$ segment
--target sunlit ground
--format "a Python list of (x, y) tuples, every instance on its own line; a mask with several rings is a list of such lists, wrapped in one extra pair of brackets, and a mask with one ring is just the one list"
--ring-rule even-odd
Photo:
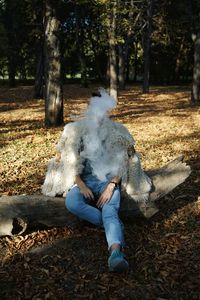
[[(141, 155), (144, 168), (147, 169), (160, 166), (180, 154), (184, 154), (186, 160), (199, 159), (199, 137), (200, 119), (199, 108), (190, 106), (189, 99), (190, 95), (190, 91), (176, 91), (165, 89), (154, 88), (149, 95), (143, 95), (138, 88), (130, 88), (120, 94), (118, 108), (111, 114), (114, 120), (124, 124), (130, 131), (136, 141), (136, 149)], [(1, 177), (3, 181), (0, 192), (12, 194), (21, 193), (31, 193), (39, 190), (44, 177), (47, 160), (55, 154), (55, 147), (63, 128), (49, 129), (44, 128), (44, 100), (32, 100), (32, 87), (22, 87), (8, 90), (1, 89), (1, 135), (0, 139), (1, 147)], [(92, 91), (97, 90), (96, 86), (89, 89), (84, 89), (74, 85), (65, 87), (64, 97), (65, 101), (65, 123), (69, 122), (72, 117), (79, 115), (84, 108), (85, 108)]]
[[(116, 277), (107, 273), (107, 251), (103, 233), (97, 229), (89, 228), (72, 231), (66, 228), (60, 229), (42, 230), (19, 237), (1, 239), (2, 259), (4, 263), (4, 276), (10, 282), (10, 288), (5, 282), (2, 290), (7, 300), (12, 298), (18, 290), (18, 299), (24, 299), (24, 283), (9, 274), (25, 269), (28, 291), (31, 284), (31, 278), (39, 277), (38, 286), (32, 289), (39, 296), (31, 299), (54, 299), (58, 292), (60, 299), (155, 299), (159, 297), (166, 299), (198, 299), (200, 293), (198, 281), (200, 262), (198, 251), (200, 244), (200, 200), (198, 201), (200, 190), (200, 107), (190, 106), (190, 93), (189, 88), (157, 87), (152, 88), (150, 93), (146, 95), (142, 94), (139, 87), (130, 87), (125, 91), (120, 93), (118, 107), (111, 115), (114, 120), (124, 124), (135, 138), (137, 151), (141, 154), (142, 164), (146, 170), (160, 167), (183, 153), (186, 163), (191, 165), (193, 172), (187, 181), (159, 202), (160, 213), (149, 223), (126, 223), (127, 255), (131, 267), (128, 275)], [(0, 191), (1, 195), (29, 194), (40, 193), (40, 187), (43, 182), (48, 161), (55, 153), (55, 147), (63, 128), (49, 129), (44, 128), (44, 100), (32, 100), (33, 91), (31, 86), (11, 89), (0, 88), (0, 134), (1, 151), (0, 156), (0, 176), (1, 180)], [(64, 88), (64, 105), (65, 123), (69, 122), (71, 117), (78, 116), (86, 106), (91, 93), (97, 90), (98, 86), (92, 86), (87, 89), (82, 88), (77, 85), (69, 85)], [(30, 258), (26, 252), (42, 245), (47, 245), (64, 238), (68, 243), (57, 253), (53, 252), (51, 264), (45, 260), (43, 253)], [(74, 288), (78, 298), (65, 298), (64, 295), (69, 295)]]

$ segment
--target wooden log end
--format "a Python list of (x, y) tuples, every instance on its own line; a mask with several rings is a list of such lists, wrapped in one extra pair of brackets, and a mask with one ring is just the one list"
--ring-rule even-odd
[(0, 236), (10, 236), (19, 235), (23, 234), (26, 230), (27, 228), (27, 224), (26, 220), (18, 217), (14, 218), (1, 218), (0, 227)]

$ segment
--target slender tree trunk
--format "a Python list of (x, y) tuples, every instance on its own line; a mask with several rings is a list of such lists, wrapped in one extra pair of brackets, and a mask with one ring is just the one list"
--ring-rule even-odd
[(90, 31), (90, 28), (88, 32), (92, 47), (92, 50), (94, 54), (94, 57), (96, 68), (98, 79), (103, 82), (104, 80), (105, 82), (105, 76), (103, 76), (101, 69), (101, 65), (100, 67), (101, 61), (99, 59), (98, 50), (97, 52), (97, 47), (93, 38), (91, 30)]
[(190, 82), (190, 77), (191, 69), (191, 65), (190, 60), (188, 60), (185, 68), (183, 72), (184, 74), (184, 82), (186, 82), (186, 83)]
[(16, 39), (15, 24), (14, 19), (15, 21), (15, 17), (14, 13), (16, 8), (16, 2), (8, 0), (4, 2), (4, 7), (3, 20), (6, 32), (7, 39), (8, 43), (7, 56), (8, 79), (8, 83), (10, 87), (14, 87), (16, 85), (16, 81), (15, 76), (16, 78), (16, 73), (17, 63), (19, 58), (18, 54), (19, 52), (18, 45)]
[(146, 28), (144, 32), (143, 39), (143, 47), (144, 55), (143, 53), (144, 60), (144, 64), (143, 83), (143, 93), (148, 93), (149, 91), (149, 86), (150, 68), (150, 52), (151, 42), (152, 24), (152, 13), (153, 0), (148, 0), (147, 3), (148, 3), (147, 12), (147, 21)]
[(117, 57), (116, 52), (115, 45), (113, 45), (113, 41), (111, 39), (110, 42), (110, 94), (116, 101), (117, 99), (117, 93), (118, 95), (117, 86)]
[(84, 53), (83, 52), (79, 55), (81, 66), (81, 86), (86, 88), (88, 87), (87, 72), (86, 61)]
[(23, 58), (20, 64), (20, 70), (19, 68), (20, 73), (19, 76), (20, 74), (20, 79), (24, 82), (26, 82), (27, 79), (26, 64), (24, 59)]
[(106, 75), (106, 79), (107, 85), (110, 85), (110, 55), (108, 55), (107, 62)]
[(184, 48), (184, 38), (183, 38), (180, 45), (176, 60), (175, 73), (175, 77), (174, 75), (175, 81), (175, 83), (178, 83), (176, 84), (180, 83), (180, 72), (181, 60), (182, 52)]
[(63, 99), (61, 79), (61, 60), (60, 45), (59, 34), (60, 22), (56, 15), (56, 3), (50, 0), (46, 0), (45, 23), (45, 125), (49, 127), (58, 126), (63, 124)]
[(140, 15), (140, 12), (133, 20), (134, 14), (133, 15), (134, 9), (134, 1), (132, 0), (130, 2), (129, 17), (128, 15), (129, 23), (129, 27), (127, 31), (124, 44), (119, 44), (118, 48), (119, 52), (119, 63), (118, 61), (119, 72), (118, 79), (119, 83), (119, 87), (122, 91), (123, 90), (125, 89), (126, 79), (126, 71), (128, 63), (128, 57), (131, 44), (133, 42), (134, 38), (134, 30), (137, 23), (139, 19)]
[(16, 84), (15, 75), (16, 77), (16, 71), (15, 60), (12, 56), (13, 54), (12, 52), (10, 56), (9, 54), (8, 61), (8, 73), (9, 83), (9, 87), (14, 87)]
[(191, 100), (193, 104), (200, 105), (200, 28), (198, 33), (194, 38), (194, 58), (193, 75), (193, 80), (192, 91)]
[(116, 41), (116, 16), (117, 4), (117, 0), (115, 0), (112, 5), (112, 8), (110, 14), (110, 19), (109, 17), (110, 22), (108, 31), (109, 41), (109, 53), (110, 71), (110, 94), (117, 102), (117, 60)]
[(118, 74), (119, 88), (120, 90), (124, 90), (125, 88), (125, 63), (126, 65), (124, 51), (123, 47), (124, 48), (122, 44), (119, 44), (118, 47), (118, 58), (119, 56), (118, 62), (118, 66), (119, 70)]
[(87, 76), (86, 60), (84, 50), (84, 33), (81, 22), (80, 13), (80, 8), (78, 5), (78, 0), (77, 3), (75, 7), (76, 25), (76, 41), (78, 58), (80, 63), (81, 81), (81, 86), (84, 87), (88, 87)]
[(138, 62), (138, 44), (139, 43), (135, 42), (135, 46), (134, 57), (134, 82), (137, 82), (137, 76)]
[(130, 66), (130, 56), (128, 53), (127, 59), (125, 73), (126, 73), (125, 77), (126, 75), (126, 82), (129, 82), (129, 78)]
[(120, 44), (118, 46), (118, 57), (119, 55), (118, 66), (119, 69), (118, 73), (119, 89), (122, 90), (126, 89), (125, 88), (126, 82), (127, 69), (128, 65), (128, 60), (130, 45), (132, 40), (132, 36), (128, 36), (126, 41), (124, 45)]
[(35, 51), (36, 63), (35, 83), (34, 88), (34, 98), (40, 99), (43, 98), (44, 94), (43, 88), (44, 82), (44, 27), (43, 23), (44, 13), (44, 8), (43, 1), (35, 1), (33, 6), (35, 18), (36, 25), (36, 29), (38, 32), (38, 37), (36, 41)]
[(132, 37), (127, 37), (127, 39), (125, 45), (119, 45), (118, 48), (119, 52), (118, 50), (119, 59), (118, 64), (119, 69), (118, 73), (119, 88), (120, 90), (124, 90), (125, 89), (126, 81), (127, 76), (126, 76), (129, 71), (129, 70), (126, 69), (129, 68), (129, 64), (128, 59), (130, 46), (132, 39)]
[(44, 55), (43, 51), (44, 47), (42, 39), (37, 42), (36, 49), (36, 73), (35, 77), (34, 94), (34, 98), (39, 99), (43, 98), (43, 93), (44, 75)]

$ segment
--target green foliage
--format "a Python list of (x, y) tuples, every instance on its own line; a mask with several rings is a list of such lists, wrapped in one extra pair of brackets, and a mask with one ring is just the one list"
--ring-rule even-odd
[[(98, 0), (82, 0), (72, 1), (60, 0), (55, 2), (55, 7), (62, 24), (60, 34), (62, 44), (63, 78), (68, 74), (72, 77), (81, 72), (82, 66), (79, 58), (80, 50), (84, 56), (86, 72), (88, 77), (102, 79), (106, 77), (106, 73), (108, 57), (108, 37), (107, 33), (112, 7), (114, 1)], [(151, 81), (161, 83), (190, 80), (192, 74), (193, 56), (193, 44), (191, 36), (195, 31), (199, 24), (198, 14), (200, 10), (200, 6), (199, 1), (195, 0), (162, 1), (154, 0), (152, 41), (151, 58)], [(43, 39), (43, 34), (44, 30), (42, 21), (38, 21), (38, 14), (44, 16), (44, 1), (20, 0), (2, 0), (0, 3), (0, 64), (1, 76), (5, 78), (12, 71), (16, 77), (23, 78), (34, 77), (36, 65), (36, 45), (38, 41)], [(128, 58), (130, 69), (134, 70), (136, 63), (137, 67), (138, 76), (142, 77), (142, 62), (143, 58), (142, 47), (142, 38), (146, 23), (146, 12), (148, 0), (134, 1), (131, 0), (127, 1), (117, 0), (117, 20), (116, 45), (120, 43), (125, 51), (128, 46)], [(77, 9), (79, 16), (79, 32), (77, 32), (77, 21), (76, 13)], [(82, 42), (80, 46), (76, 39), (81, 37)], [(135, 47), (136, 43), (139, 50), (136, 54)]]

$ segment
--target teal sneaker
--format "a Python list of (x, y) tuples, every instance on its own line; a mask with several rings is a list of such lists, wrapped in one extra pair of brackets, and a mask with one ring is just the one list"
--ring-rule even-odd
[(129, 266), (127, 261), (125, 260), (124, 255), (121, 251), (117, 250), (113, 250), (108, 260), (108, 265), (110, 273), (111, 272), (116, 272), (120, 273), (126, 271), (127, 271)]

